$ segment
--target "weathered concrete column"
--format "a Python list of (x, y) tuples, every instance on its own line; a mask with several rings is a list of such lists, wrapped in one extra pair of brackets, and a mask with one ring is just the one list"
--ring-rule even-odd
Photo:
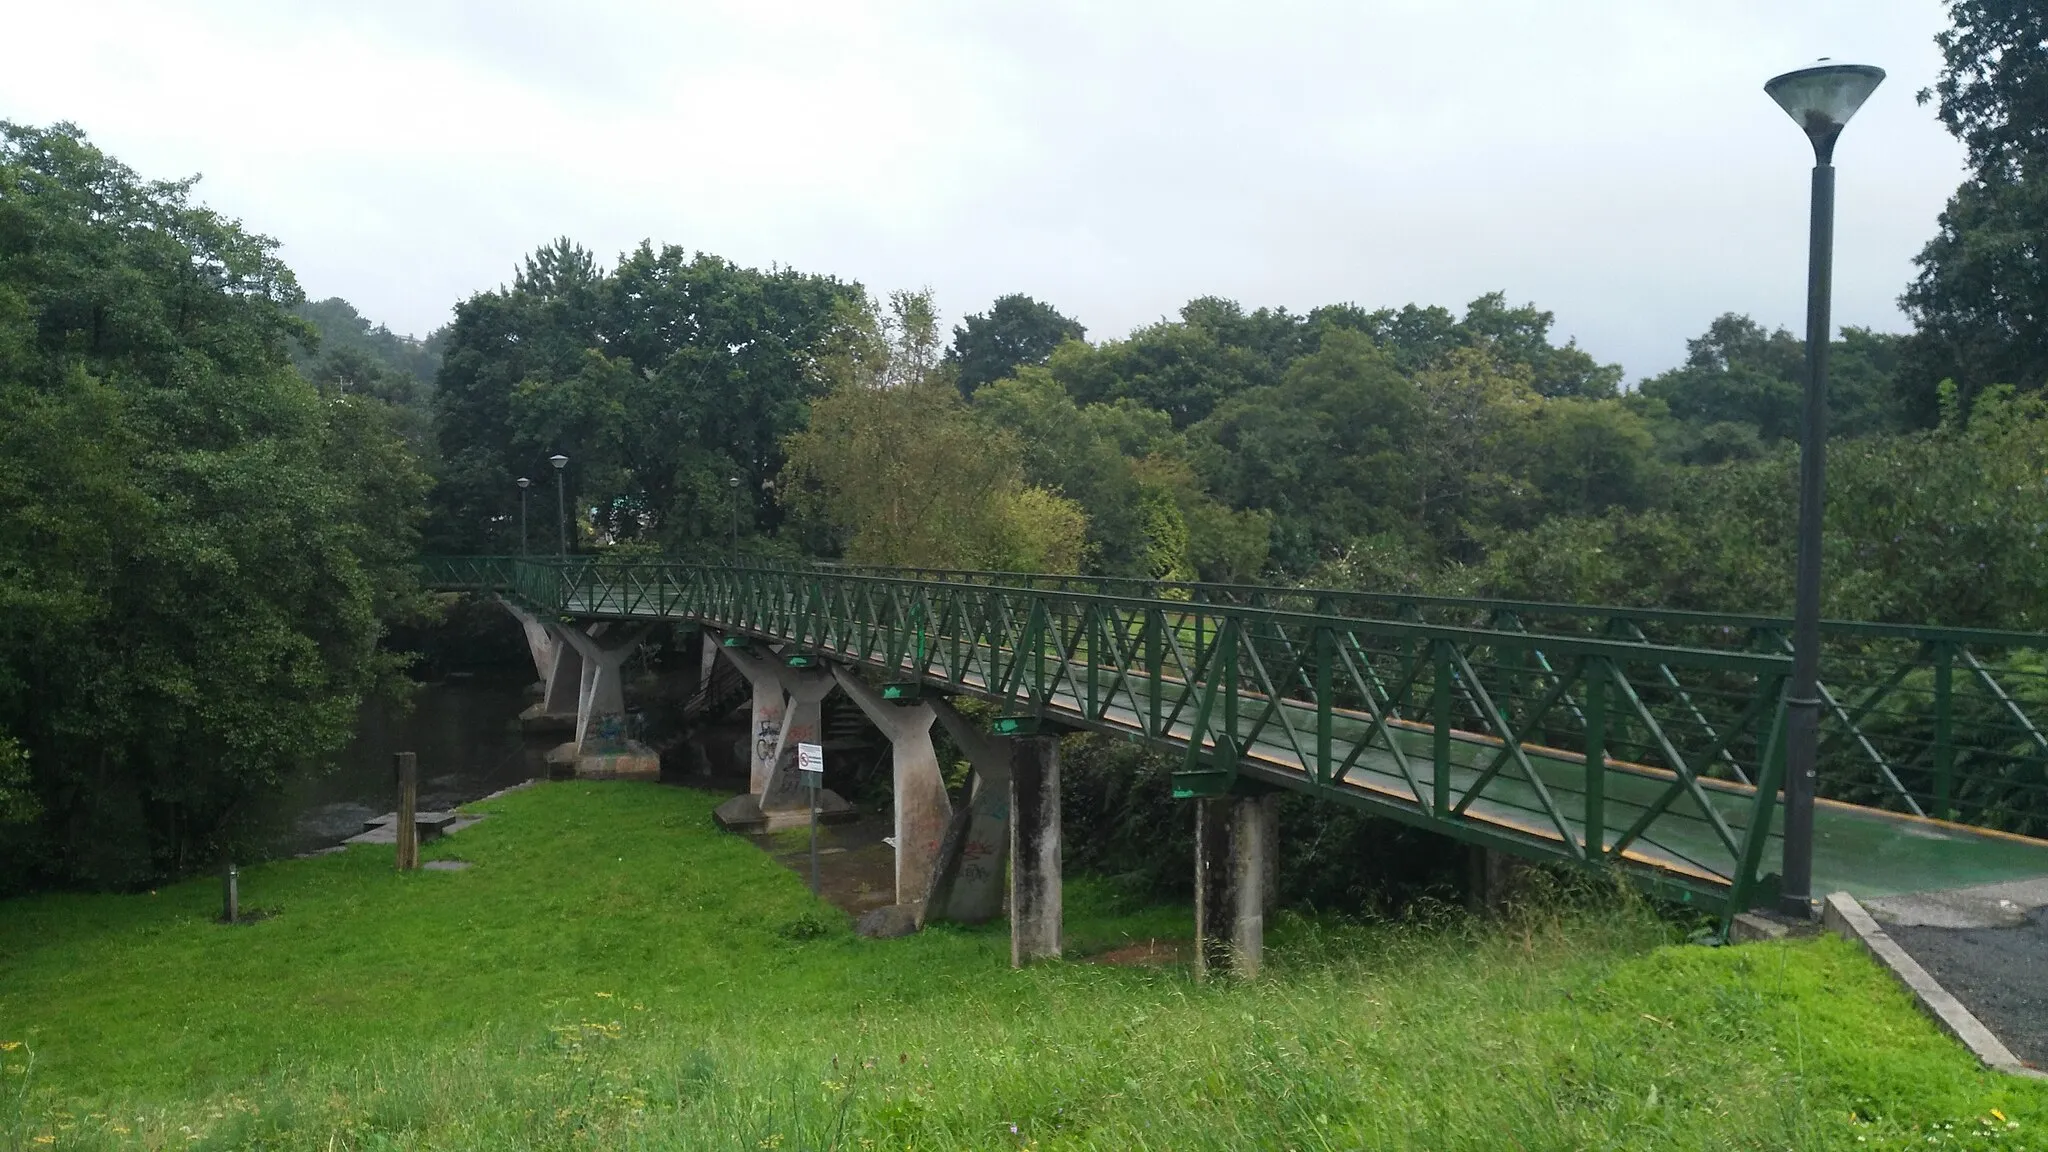
[(962, 715), (945, 698), (934, 698), (930, 703), (955, 744), (966, 754), (972, 769), (964, 806), (954, 812), (943, 840), (925, 903), (926, 918), (980, 924), (1003, 912), (1005, 870), (1009, 849), (1009, 824), (1012, 739), (989, 734)]
[(561, 642), (547, 623), (508, 600), (500, 598), (497, 602), (520, 624), (536, 669), (537, 679), (544, 683), (550, 678)]
[(585, 631), (570, 627), (560, 629), (560, 637), (582, 657), (575, 738), (548, 756), (551, 763), (572, 765), (573, 775), (592, 778), (658, 778), (659, 758), (651, 749), (628, 739), (626, 732), (622, 665), (637, 647), (646, 627), (597, 623)]
[(795, 811), (808, 815), (809, 797), (796, 768), (797, 744), (818, 743), (822, 729), (822, 701), (837, 686), (831, 673), (823, 669), (777, 666), (776, 672), (787, 698), (770, 773), (760, 792), (760, 806), (764, 813)]
[(1063, 928), (1059, 743), (1057, 736), (1037, 735), (1012, 738), (1010, 791), (1010, 903), (1013, 966), (1020, 967), (1036, 959), (1061, 956)]
[(1277, 793), (1198, 798), (1195, 859), (1196, 939), (1194, 970), (1198, 981), (1216, 972), (1229, 971), (1246, 978), (1256, 977), (1261, 965), (1264, 923), (1272, 885), (1270, 863), (1277, 840)]
[(576, 719), (583, 673), (581, 653), (561, 636), (565, 626), (549, 621), (544, 621), (502, 597), (498, 602), (521, 625), (541, 688), (541, 699), (521, 712), (520, 721), (524, 731), (535, 732), (572, 729)]
[(1532, 864), (1510, 854), (1476, 845), (1467, 846), (1467, 908), (1473, 913), (1486, 916), (1500, 916), (1507, 912), (1514, 903), (1523, 896), (1527, 881), (1526, 875)]
[(542, 700), (521, 713), (522, 726), (530, 732), (557, 729), (572, 731), (577, 720), (585, 677), (584, 660), (581, 650), (564, 638), (569, 626), (550, 624), (544, 626), (554, 639), (549, 667), (543, 678)]
[[(807, 824), (811, 799), (795, 768), (796, 744), (818, 741), (821, 730), (821, 702), (837, 684), (828, 671), (791, 668), (778, 657), (724, 646), (720, 649), (752, 685), (750, 792), (721, 804), (713, 815), (724, 828), (747, 832), (770, 831)], [(820, 790), (821, 819), (832, 823), (857, 815), (852, 806), (831, 790)]]
[(943, 837), (950, 822), (953, 810), (930, 734), (936, 715), (930, 703), (892, 704), (855, 674), (834, 666), (832, 676), (863, 713), (890, 741), (892, 751), (895, 854), (895, 891), (897, 904), (923, 903), (928, 896)]
[(783, 686), (774, 657), (755, 654), (744, 649), (724, 645), (707, 631), (706, 643), (715, 647), (748, 681), (752, 688), (752, 703), (749, 732), (749, 794), (759, 797), (773, 773), (780, 745), (786, 704)]

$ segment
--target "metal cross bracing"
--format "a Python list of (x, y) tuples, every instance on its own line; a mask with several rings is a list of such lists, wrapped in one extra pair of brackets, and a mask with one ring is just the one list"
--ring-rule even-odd
[[(2048, 635), (2027, 632), (1826, 620), (1822, 626), (1821, 796), (1863, 805), (2036, 836), (2048, 836)], [(1646, 644), (1790, 654), (1790, 619), (1770, 616), (1299, 588), (921, 569), (839, 568), (906, 579), (1157, 597), (1382, 619), (1402, 619), (1553, 636), (1599, 636)], [(1715, 709), (1695, 700), (1666, 668), (1654, 675), (1673, 692), (1674, 712), (1660, 716), (1668, 728), (1710, 745), (1720, 736)], [(1730, 757), (1699, 765), (1701, 772), (1749, 783), (1747, 769)], [(1576, 701), (1564, 702), (1576, 718)]]
[[(508, 595), (535, 610), (572, 617), (687, 619), (1001, 703), (1072, 726), (1126, 734), (1183, 755), (1175, 786), (1185, 796), (1220, 792), (1241, 777), (1330, 799), (1489, 847), (1591, 867), (1609, 865), (1663, 893), (1730, 911), (1766, 897), (1781, 847), (1772, 827), (1781, 763), (1782, 621), (1701, 614), (984, 573), (688, 565), (684, 562), (471, 558), (428, 561), (429, 584)], [(1830, 635), (1831, 770), (1867, 762), (1817, 813), (1816, 882), (1878, 893), (2048, 871), (2048, 845), (1844, 801), (1960, 802), (1995, 791), (1975, 766), (2006, 772), (2014, 795), (1973, 809), (2017, 822), (2038, 818), (2039, 753), (2004, 748), (2007, 727), (2038, 740), (2029, 709), (2041, 672), (2013, 691), (2015, 635), (1847, 624)], [(1992, 707), (1960, 708), (1957, 668), (1978, 679)], [(1930, 695), (1914, 679), (1950, 670)], [(1913, 759), (1900, 750), (1915, 741), (1933, 754)]]

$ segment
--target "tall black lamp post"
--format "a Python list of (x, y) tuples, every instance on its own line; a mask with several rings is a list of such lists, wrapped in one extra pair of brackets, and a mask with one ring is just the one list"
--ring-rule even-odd
[(1827, 371), (1831, 329), (1830, 310), (1834, 196), (1833, 149), (1844, 126), (1886, 75), (1879, 67), (1823, 62), (1778, 76), (1766, 83), (1765, 91), (1802, 127), (1813, 147), (1807, 327), (1807, 377), (1803, 401), (1791, 683), (1787, 694), (1785, 799), (1781, 902), (1785, 912), (1804, 917), (1811, 915), (1814, 798), (1816, 793), (1819, 708), (1818, 671)]
[(519, 554), (522, 559), (528, 555), (528, 491), (531, 485), (530, 478), (522, 476), (515, 481), (520, 491), (520, 549)]
[(567, 526), (565, 492), (563, 476), (568, 459), (565, 455), (557, 454), (549, 457), (549, 463), (556, 469), (558, 498), (558, 519), (559, 555), (565, 560), (567, 552)]

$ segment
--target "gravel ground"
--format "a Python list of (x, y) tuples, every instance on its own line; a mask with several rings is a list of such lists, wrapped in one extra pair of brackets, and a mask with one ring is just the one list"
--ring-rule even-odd
[(2048, 1070), (2048, 906), (2028, 912), (2025, 923), (2017, 927), (1952, 929), (1923, 926), (1885, 925), (1885, 931), (2027, 1064)]

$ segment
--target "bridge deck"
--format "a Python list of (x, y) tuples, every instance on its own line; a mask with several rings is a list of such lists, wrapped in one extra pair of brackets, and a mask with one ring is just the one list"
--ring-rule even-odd
[[(1631, 640), (1211, 603), (999, 582), (653, 562), (480, 559), (432, 562), (437, 587), (496, 592), (564, 619), (678, 619), (995, 702), (1069, 725), (1125, 735), (1186, 756), (1176, 784), (1201, 793), (1246, 777), (1524, 856), (1582, 864), (1610, 862), (1651, 889), (1728, 911), (1765, 895), (1781, 855), (1775, 787), (1763, 796), (1748, 781), (1774, 781), (1781, 770), (1777, 722), (1789, 660), (1775, 651), (1649, 642), (1634, 628)], [(2048, 637), (1912, 631), (1902, 642), (1882, 626), (1838, 625), (1847, 643), (1866, 645), (1832, 713), (1847, 755), (1831, 778), (1847, 797), (1874, 786), (1880, 802), (1945, 811), (1952, 782), (1983, 815), (2029, 822), (2048, 737), (1975, 652), (2048, 650)], [(2048, 841), (1824, 799), (1815, 808), (1814, 889), (1880, 896), (2048, 875)], [(1949, 689), (1967, 676), (1976, 692), (1971, 732), (1958, 737)], [(1995, 670), (2027, 686), (2024, 657)], [(1902, 704), (1910, 691), (1933, 702), (1923, 717)]]
[[(1271, 700), (1259, 693), (1240, 692), (1238, 725), (1246, 774), (1290, 790), (1319, 794), (1387, 816), (1480, 842), (1499, 839), (1542, 855), (1565, 856), (1586, 843), (1586, 759), (1577, 753), (1523, 746), (1534, 782), (1511, 761), (1457, 816), (1447, 818), (1432, 810), (1431, 733), (1420, 725), (1394, 719), (1388, 725), (1408, 762), (1372, 740), (1371, 716), (1353, 711), (1337, 715), (1332, 726), (1333, 752), (1353, 765), (1332, 783), (1318, 781), (1300, 746), (1314, 730), (1314, 708), (1296, 700), (1281, 701), (1281, 723), (1254, 724)], [(1844, 890), (1870, 897), (2048, 875), (2048, 842), (1824, 799), (1815, 809), (1814, 890)], [(1668, 791), (1679, 792), (1619, 854), (1624, 864), (1676, 882), (1675, 892), (1712, 897), (1733, 882), (1736, 847), (1757, 809), (1754, 787), (1702, 778), (1696, 791), (1683, 788), (1670, 771), (1608, 760), (1604, 780), (1603, 846), (1609, 849)], [(1044, 712), (1071, 725), (1147, 737), (1142, 709), (1151, 684), (1142, 671), (1120, 667), (1112, 702), (1091, 712), (1079, 695), (1080, 667), (1069, 663), (1064, 685), (1044, 701)], [(1502, 741), (1461, 729), (1453, 734), (1449, 792), (1462, 798), (1477, 785)], [(969, 670), (948, 678), (877, 660), (868, 652), (837, 648), (827, 641), (822, 651), (844, 661), (1005, 702), (1009, 696), (991, 691), (986, 677)], [(678, 617), (674, 610), (599, 595), (569, 601), (570, 613), (612, 618)], [(950, 642), (968, 654), (964, 667), (996, 667), (1000, 652), (987, 643), (933, 635), (934, 648)], [(1170, 722), (1155, 742), (1184, 750), (1195, 731), (1192, 719)], [(1779, 858), (1783, 833), (1773, 827), (1763, 857), (1771, 864)], [(683, 617), (715, 626), (734, 626), (711, 615), (688, 613)], [(767, 641), (797, 638), (739, 626)], [(1717, 823), (1736, 838), (1724, 840)]]

